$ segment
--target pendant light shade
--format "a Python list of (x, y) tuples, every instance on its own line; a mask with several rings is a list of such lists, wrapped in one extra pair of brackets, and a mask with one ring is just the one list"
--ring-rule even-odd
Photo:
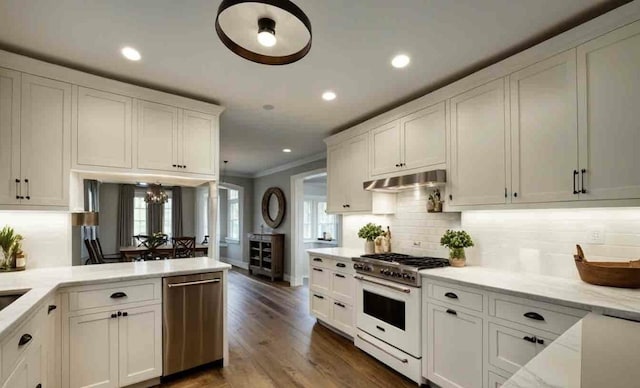
[(270, 65), (283, 65), (295, 62), (302, 58), (310, 51), (312, 40), (312, 33), (310, 21), (301, 9), (289, 0), (223, 0), (219, 7), (215, 23), (216, 32), (225, 46), (238, 55), (253, 62)]

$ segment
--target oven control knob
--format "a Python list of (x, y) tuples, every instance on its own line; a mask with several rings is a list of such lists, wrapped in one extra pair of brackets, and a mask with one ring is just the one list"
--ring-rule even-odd
[(415, 276), (411, 276), (411, 280), (415, 281), (416, 277), (415, 279)]
[(383, 275), (388, 276), (390, 276), (391, 272), (388, 270), (382, 270)]
[(406, 274), (402, 274), (403, 279), (409, 279), (410, 276), (409, 275), (405, 273)]

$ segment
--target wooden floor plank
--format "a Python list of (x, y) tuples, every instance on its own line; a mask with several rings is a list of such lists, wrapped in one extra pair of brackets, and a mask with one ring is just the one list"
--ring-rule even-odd
[(228, 326), (230, 354), (229, 366), (222, 368), (218, 367), (192, 373), (161, 385), (161, 387), (180, 388), (210, 387), (215, 388), (272, 388), (276, 387), (369, 388), (416, 387), (417, 385), (356, 348), (351, 341), (318, 324), (308, 311), (308, 289), (304, 287), (289, 287), (287, 283), (281, 282), (272, 283), (249, 276), (242, 270), (229, 271)]

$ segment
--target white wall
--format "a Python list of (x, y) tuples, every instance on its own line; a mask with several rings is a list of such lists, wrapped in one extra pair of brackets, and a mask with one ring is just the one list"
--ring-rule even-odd
[[(374, 222), (383, 226), (391, 226), (393, 251), (406, 254), (446, 257), (449, 251), (439, 245), (440, 237), (447, 228), (464, 229), (470, 233), (477, 246), (467, 249), (468, 263), (512, 271), (533, 273), (568, 278), (579, 278), (573, 259), (576, 243), (582, 244), (588, 259), (599, 261), (624, 261), (640, 258), (640, 208), (571, 209), (471, 211), (460, 213), (426, 213), (426, 190), (401, 192), (398, 196), (397, 214), (388, 216), (352, 215), (343, 217), (343, 246), (362, 250), (364, 242), (356, 236), (358, 229), (367, 222)], [(587, 236), (592, 229), (604, 232), (604, 245), (587, 244)], [(413, 241), (420, 242), (420, 247), (413, 247)]]
[(24, 236), (23, 249), (27, 255), (27, 268), (47, 267), (71, 265), (72, 261), (71, 248), (72, 238), (70, 216), (69, 212), (43, 211), (22, 211), (0, 211), (0, 228), (8, 225), (14, 228), (16, 232)]

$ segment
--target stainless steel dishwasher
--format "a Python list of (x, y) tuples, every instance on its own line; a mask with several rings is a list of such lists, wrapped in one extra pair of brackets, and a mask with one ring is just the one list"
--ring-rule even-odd
[(183, 276), (176, 276), (163, 278), (163, 377), (219, 360), (223, 359), (223, 293), (222, 272), (213, 272)]

